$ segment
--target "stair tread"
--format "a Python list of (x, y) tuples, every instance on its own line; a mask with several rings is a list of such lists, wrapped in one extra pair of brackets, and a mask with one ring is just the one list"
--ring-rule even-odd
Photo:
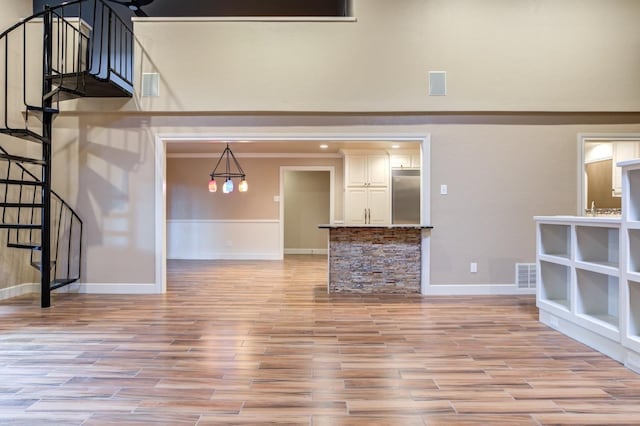
[(28, 140), (34, 142), (42, 143), (45, 142), (45, 138), (32, 131), (28, 129), (20, 129), (0, 128), (0, 133)]
[(9, 202), (5, 203), (0, 203), (0, 207), (11, 208), (42, 208), (44, 205), (41, 203), (14, 203)]
[(40, 229), (42, 225), (38, 224), (30, 224), (10, 223), (0, 223), (0, 229)]
[(70, 73), (59, 75), (45, 76), (57, 87), (44, 97), (56, 97), (60, 100), (64, 100), (73, 99), (81, 97), (132, 97), (132, 93), (112, 80), (98, 77), (86, 71), (78, 73)]
[(8, 179), (0, 178), (0, 184), (18, 185), (39, 186), (43, 186), (44, 184), (43, 182), (39, 181), (35, 181), (31, 180), (27, 181), (15, 179)]
[(53, 290), (67, 285), (75, 282), (79, 279), (77, 278), (56, 278), (58, 279), (54, 279), (50, 285), (50, 289)]
[(41, 245), (37, 244), (17, 243), (7, 243), (6, 246), (10, 248), (17, 248), (22, 249), (37, 250), (37, 251), (41, 250)]
[(22, 163), (27, 163), (39, 165), (45, 165), (45, 161), (41, 159), (21, 156), (13, 155), (2, 153), (0, 151), (0, 159)]

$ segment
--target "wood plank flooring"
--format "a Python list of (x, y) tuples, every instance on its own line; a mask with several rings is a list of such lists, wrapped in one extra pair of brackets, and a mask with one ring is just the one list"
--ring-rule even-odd
[(491, 297), (354, 296), (326, 294), (326, 257), (290, 256), (283, 261), (169, 261), (167, 294), (159, 296), (55, 294), (51, 309), (40, 310), (37, 297), (24, 297), (0, 302), (0, 425), (209, 425), (258, 424), (319, 425), (475, 425), (640, 424), (640, 376), (604, 356), (538, 323), (534, 296)]

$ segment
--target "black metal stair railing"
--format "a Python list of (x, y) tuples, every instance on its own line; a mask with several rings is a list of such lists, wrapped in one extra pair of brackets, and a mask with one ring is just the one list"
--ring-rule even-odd
[[(51, 189), (52, 117), (60, 111), (60, 101), (81, 97), (128, 97), (132, 96), (133, 54), (133, 34), (131, 28), (102, 0), (74, 0), (44, 9), (21, 21), (0, 34), (0, 231), (6, 233), (7, 247), (31, 250), (31, 264), (41, 272), (41, 307), (50, 307), (50, 291), (80, 279), (82, 247), (82, 222), (74, 210)], [(23, 154), (34, 151), (24, 143), (16, 147), (15, 137), (39, 144), (41, 151), (38, 159)], [(4, 142), (12, 143), (11, 154), (2, 146)]]
[[(0, 154), (4, 155), (0, 176), (0, 229), (6, 229), (6, 247), (31, 250), (31, 265), (37, 269), (41, 268), (41, 233), (42, 183), (32, 171), (28, 170), (26, 164), (6, 159), (7, 151), (0, 146)], [(81, 273), (82, 241), (83, 223), (77, 213), (55, 192), (51, 190), (52, 200), (52, 216), (50, 232), (52, 245), (50, 262), (51, 274), (50, 289), (54, 289), (78, 280)]]

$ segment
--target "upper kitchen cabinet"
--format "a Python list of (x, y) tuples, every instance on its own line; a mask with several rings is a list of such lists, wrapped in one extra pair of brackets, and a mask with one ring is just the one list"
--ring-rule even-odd
[(365, 154), (357, 153), (352, 154), (345, 151), (345, 182), (346, 186), (376, 186), (385, 187), (389, 186), (389, 156), (385, 153), (369, 153)]
[(622, 193), (622, 175), (621, 168), (617, 166), (617, 162), (625, 161), (638, 158), (640, 155), (640, 143), (636, 141), (614, 141), (612, 144), (612, 156), (613, 160), (612, 175), (612, 195), (616, 197), (620, 197)]
[(390, 165), (392, 169), (408, 168), (419, 169), (421, 166), (421, 157), (419, 151), (393, 151), (390, 155)]

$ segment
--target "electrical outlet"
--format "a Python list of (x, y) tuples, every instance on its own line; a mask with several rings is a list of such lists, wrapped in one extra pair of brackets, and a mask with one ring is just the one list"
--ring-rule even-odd
[(471, 262), (470, 265), (470, 273), (477, 273), (477, 262)]
[(448, 193), (448, 186), (445, 184), (444, 184), (440, 186), (440, 194), (443, 195), (447, 195)]

